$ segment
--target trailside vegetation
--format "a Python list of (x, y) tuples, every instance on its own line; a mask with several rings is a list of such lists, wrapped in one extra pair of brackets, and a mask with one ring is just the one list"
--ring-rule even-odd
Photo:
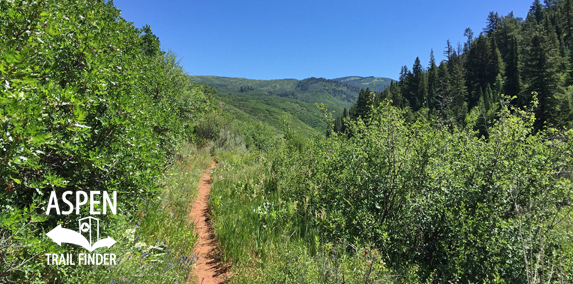
[(526, 20), (489, 13), (486, 30), (475, 38), (472, 29), (466, 29), (467, 42), (455, 49), (448, 40), (444, 61), (437, 63), (432, 53), (429, 68), (424, 68), (417, 57), (412, 70), (402, 67), (400, 79), (380, 93), (362, 89), (355, 104), (336, 118), (326, 116), (329, 124), (325, 137), (307, 138), (283, 125), (283, 141), (263, 152), (214, 151), (221, 164), (215, 171), (210, 205), (215, 233), (220, 241), (222, 259), (232, 265), (231, 283), (573, 283), (573, 211), (571, 103), (571, 43), (569, 22), (573, 22), (573, 0), (534, 2)]
[(487, 129), (488, 139), (482, 136), (476, 126), (481, 121), (478, 110), (469, 113), (465, 127), (451, 127), (436, 120), (420, 117), (411, 122), (407, 111), (391, 105), (391, 100), (369, 111), (372, 115), (365, 121), (361, 117), (346, 124), (352, 136), (332, 133), (330, 137), (309, 139), (284, 127), (284, 141), (266, 151), (218, 150), (215, 154), (220, 163), (213, 176), (214, 181), (210, 201), (213, 226), (220, 245), (222, 260), (231, 265), (231, 283), (487, 283), (571, 283), (573, 273), (573, 206), (573, 185), (571, 180), (573, 131), (536, 130), (534, 111), (516, 109), (506, 97), (496, 119)]
[[(173, 53), (161, 51), (159, 41), (148, 26), (138, 29), (121, 17), (111, 1), (66, 0), (62, 1), (0, 1), (0, 203), (0, 282), (39, 283), (85, 280), (84, 273), (95, 273), (96, 267), (47, 266), (44, 253), (74, 252), (76, 246), (63, 244), (61, 248), (44, 234), (58, 225), (77, 231), (78, 218), (89, 215), (89, 206), (83, 206), (78, 214), (65, 215), (46, 214), (47, 203), (51, 192), (78, 191), (117, 191), (118, 214), (101, 216), (100, 235), (112, 237), (122, 243), (126, 237), (137, 250), (119, 244), (111, 248), (125, 264), (129, 254), (144, 260), (150, 255), (157, 255), (154, 261), (168, 261), (155, 269), (169, 266), (169, 249), (182, 248), (190, 255), (190, 245), (183, 246), (183, 242), (194, 243), (194, 236), (185, 218), (187, 206), (165, 196), (169, 183), (164, 174), (173, 161), (186, 162), (187, 166), (196, 164), (180, 155), (182, 146), (193, 140), (195, 123), (201, 115), (213, 109), (212, 88), (191, 83)], [(134, 277), (141, 267), (135, 266), (122, 272), (108, 271), (105, 278), (100, 274), (95, 278), (119, 281), (119, 277), (140, 283)], [(191, 201), (202, 168), (188, 184), (178, 181), (180, 189), (170, 191), (188, 195)], [(163, 278), (156, 276), (153, 283), (159, 283), (159, 278), (171, 283), (175, 280), (169, 274)], [(175, 276), (180, 280), (187, 277), (188, 269)], [(154, 230), (143, 224), (156, 222)], [(175, 228), (187, 228), (180, 235)], [(147, 210), (156, 211), (147, 219)], [(152, 244), (157, 246), (153, 252), (149, 251)]]

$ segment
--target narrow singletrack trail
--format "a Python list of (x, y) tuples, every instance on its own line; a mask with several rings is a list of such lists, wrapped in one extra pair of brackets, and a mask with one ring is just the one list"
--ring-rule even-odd
[(200, 257), (196, 264), (195, 271), (191, 272), (195, 282), (199, 284), (203, 284), (224, 283), (225, 268), (221, 263), (217, 253), (217, 242), (214, 236), (210, 222), (208, 204), (211, 187), (211, 182), (210, 171), (216, 167), (216, 163), (214, 161), (210, 168), (205, 171), (199, 185), (198, 194), (194, 201), (189, 217), (194, 222), (198, 235), (198, 240), (193, 251)]

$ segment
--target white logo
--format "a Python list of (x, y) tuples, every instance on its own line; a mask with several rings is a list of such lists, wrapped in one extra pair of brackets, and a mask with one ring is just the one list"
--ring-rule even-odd
[[(64, 228), (59, 225), (46, 234), (50, 238), (59, 245), (61, 246), (61, 243), (66, 243), (78, 245), (91, 252), (102, 247), (111, 247), (117, 242), (109, 237), (99, 240), (99, 219), (92, 217), (86, 217), (79, 219), (79, 232)], [(95, 230), (91, 229), (95, 226)]]

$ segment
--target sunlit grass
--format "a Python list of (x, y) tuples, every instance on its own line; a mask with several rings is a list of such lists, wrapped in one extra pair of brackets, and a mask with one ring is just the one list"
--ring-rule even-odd
[(336, 244), (322, 243), (319, 232), (304, 221), (298, 213), (301, 207), (281, 199), (278, 192), (269, 192), (266, 183), (269, 173), (264, 155), (256, 152), (236, 151), (217, 151), (216, 156), (220, 162), (213, 174), (213, 182), (210, 203), (213, 215), (212, 220), (215, 233), (221, 245), (221, 256), (223, 261), (232, 265), (230, 283), (391, 283), (394, 277), (386, 267), (381, 254), (376, 250), (345, 243)]
[(193, 146), (187, 145), (181, 148), (178, 158), (168, 169), (164, 174), (161, 184), (160, 194), (157, 198), (141, 203), (136, 214), (132, 216), (123, 216), (117, 228), (110, 236), (118, 242), (109, 249), (100, 249), (96, 253), (112, 253), (116, 254), (118, 262), (115, 266), (83, 266), (66, 279), (68, 283), (185, 283), (190, 276), (198, 257), (192, 251), (197, 239), (193, 224), (190, 220), (188, 215), (193, 201), (197, 193), (198, 184), (203, 173), (212, 162), (207, 150), (198, 150)]

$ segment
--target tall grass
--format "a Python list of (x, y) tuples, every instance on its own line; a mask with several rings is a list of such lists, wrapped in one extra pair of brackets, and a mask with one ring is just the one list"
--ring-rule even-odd
[(137, 211), (119, 217), (117, 228), (109, 235), (118, 242), (109, 249), (99, 249), (97, 253), (112, 253), (116, 254), (118, 262), (116, 266), (81, 266), (69, 275), (64, 275), (64, 283), (185, 283), (188, 279), (198, 256), (194, 255), (192, 251), (197, 238), (193, 225), (188, 216), (192, 203), (197, 193), (197, 187), (203, 172), (211, 164), (211, 159), (207, 150), (199, 150), (189, 144), (180, 148), (178, 157), (165, 172), (161, 181), (161, 191), (159, 197), (152, 200), (142, 199)]
[(341, 241), (340, 243), (323, 243), (319, 231), (309, 226), (310, 222), (306, 222), (300, 213), (302, 205), (283, 201), (280, 197), (280, 192), (269, 192), (271, 181), (269, 167), (263, 152), (234, 151), (225, 150), (215, 152), (220, 163), (214, 172), (210, 204), (213, 226), (216, 235), (221, 245), (221, 256), (223, 261), (232, 264), (230, 283), (392, 283), (392, 274), (386, 267), (382, 257), (377, 250)]

